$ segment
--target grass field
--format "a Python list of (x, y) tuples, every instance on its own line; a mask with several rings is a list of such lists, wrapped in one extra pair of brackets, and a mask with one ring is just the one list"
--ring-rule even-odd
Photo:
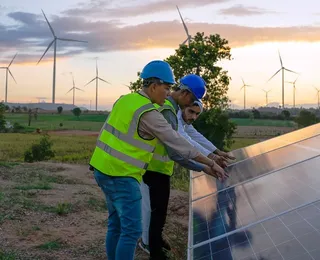
[[(5, 115), (7, 120), (12, 123), (18, 123), (26, 127), (30, 131), (39, 128), (43, 130), (78, 130), (95, 131), (99, 131), (101, 127), (107, 116), (106, 114), (83, 114), (78, 118), (70, 113), (60, 115), (55, 113), (51, 114), (45, 114), (39, 113), (36, 121), (33, 117), (32, 120), (31, 125), (32, 126), (28, 127), (28, 113), (6, 113)], [(292, 121), (272, 120), (256, 119), (252, 120), (250, 119), (246, 119), (232, 118), (231, 121), (235, 123), (239, 126), (254, 126), (277, 127), (294, 127), (295, 123)]]
[[(60, 114), (62, 115), (54, 114), (43, 114), (39, 113), (36, 121), (33, 117), (30, 125), (32, 126), (28, 127), (28, 114), (19, 113), (6, 113), (5, 116), (8, 121), (12, 124), (14, 123), (18, 123), (22, 125), (30, 130), (33, 130), (39, 128), (43, 130), (76, 130), (99, 131), (108, 116), (105, 114), (83, 114), (78, 118), (71, 114)], [(62, 124), (62, 126), (59, 125)]]
[(255, 120), (240, 118), (231, 118), (230, 120), (240, 126), (265, 126), (284, 127), (293, 127), (296, 125), (295, 122), (291, 121), (277, 120), (259, 119), (253, 119)]

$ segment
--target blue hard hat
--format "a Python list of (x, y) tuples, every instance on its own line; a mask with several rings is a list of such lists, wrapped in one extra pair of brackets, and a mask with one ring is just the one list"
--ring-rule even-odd
[(153, 78), (157, 78), (161, 80), (165, 83), (171, 84), (175, 84), (176, 82), (175, 83), (174, 75), (172, 69), (168, 63), (164, 61), (159, 60), (155, 60), (150, 62), (143, 68), (143, 69), (140, 75), (141, 78), (144, 79)]
[(197, 101), (199, 101), (205, 96), (206, 92), (206, 83), (203, 78), (197, 75), (193, 74), (189, 74), (180, 79), (180, 88), (189, 90), (195, 97)]

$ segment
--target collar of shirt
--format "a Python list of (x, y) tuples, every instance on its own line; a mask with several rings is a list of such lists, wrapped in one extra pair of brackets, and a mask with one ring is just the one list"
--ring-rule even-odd
[(177, 114), (178, 120), (179, 122), (180, 120), (180, 124), (181, 123), (183, 128), (184, 128), (188, 125), (187, 124), (184, 120), (182, 116), (182, 110), (179, 110)]

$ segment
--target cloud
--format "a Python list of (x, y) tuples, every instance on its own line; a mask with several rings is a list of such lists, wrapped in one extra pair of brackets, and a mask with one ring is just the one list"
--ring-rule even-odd
[(239, 4), (240, 5), (235, 5), (229, 8), (223, 9), (220, 10), (220, 14), (226, 15), (237, 16), (246, 16), (257, 15), (261, 15), (271, 13), (277, 13), (275, 12), (274, 12), (259, 8), (255, 7), (251, 7), (247, 6), (247, 7), (243, 5)]
[(196, 7), (222, 3), (230, 1), (231, 0), (196, 0), (198, 1), (190, 0), (176, 0), (173, 4), (171, 0), (149, 1), (135, 1), (136, 3), (129, 5), (121, 5), (121, 2), (117, 2), (117, 5), (114, 4), (115, 1), (108, 1), (92, 0), (88, 3), (82, 3), (80, 7), (72, 8), (67, 10), (62, 13), (70, 16), (77, 16), (90, 15), (90, 16), (103, 18), (136, 16), (156, 13), (175, 10), (175, 5), (179, 5), (179, 8), (188, 7)]
[[(57, 48), (59, 57), (71, 57), (86, 52), (104, 52), (113, 51), (136, 50), (155, 48), (178, 48), (179, 44), (185, 40), (186, 36), (182, 24), (178, 19), (174, 21), (151, 22), (142, 24), (123, 27), (121, 24), (114, 21), (89, 21), (82, 17), (55, 16), (48, 18), (58, 37), (85, 40), (89, 40), (88, 44), (69, 42), (58, 42)], [(277, 41), (283, 42), (292, 41), (311, 42), (320, 41), (320, 27), (313, 26), (291, 27), (264, 27), (260, 28), (226, 24), (191, 23), (187, 23), (190, 33), (194, 35), (197, 32), (203, 32), (207, 35), (217, 33), (228, 40), (231, 47), (240, 47), (257, 43)], [(30, 61), (37, 62), (49, 44), (52, 40), (52, 36), (47, 24), (41, 16), (28, 13), (17, 12), (8, 14), (13, 19), (19, 23), (17, 25), (8, 27), (0, 24), (0, 53), (9, 53), (20, 52), (16, 62), (25, 62)], [(3, 62), (11, 61), (11, 54), (4, 58)], [(45, 58), (50, 59), (52, 56), (52, 50), (47, 53)]]

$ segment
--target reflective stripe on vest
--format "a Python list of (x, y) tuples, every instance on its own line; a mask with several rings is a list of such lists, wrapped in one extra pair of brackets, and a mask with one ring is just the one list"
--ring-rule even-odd
[[(147, 170), (153, 171), (171, 176), (173, 174), (174, 162), (169, 157), (165, 147), (161, 142), (158, 142), (155, 149), (152, 160), (151, 161), (148, 166)], [(158, 107), (158, 111), (161, 112), (165, 110), (169, 110), (176, 115), (176, 113), (175, 109), (172, 104), (169, 100), (166, 100), (164, 105), (160, 107)], [(178, 123), (177, 117), (176, 118), (176, 127)], [(173, 129), (176, 130), (178, 129)]]
[(151, 161), (158, 139), (146, 140), (139, 136), (137, 130), (140, 118), (145, 112), (151, 111), (156, 109), (149, 99), (137, 93), (131, 93), (118, 99), (100, 132), (97, 142), (95, 150), (90, 162), (91, 165), (102, 173), (112, 176), (124, 176), (133, 177), (140, 181), (147, 168), (150, 161)]

